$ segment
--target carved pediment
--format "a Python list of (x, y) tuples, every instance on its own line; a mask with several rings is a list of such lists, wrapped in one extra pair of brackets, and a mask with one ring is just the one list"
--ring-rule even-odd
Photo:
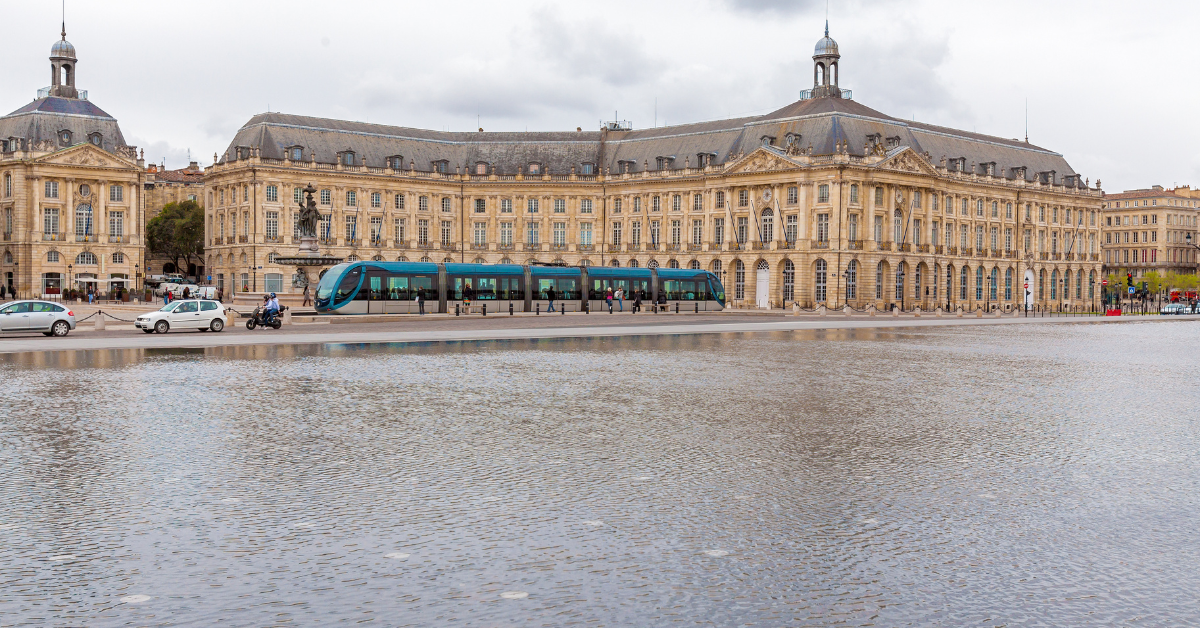
[(729, 174), (763, 172), (768, 171), (789, 170), (799, 168), (799, 164), (775, 152), (760, 148), (742, 157), (729, 166), (726, 170)]
[(923, 157), (908, 147), (901, 147), (888, 152), (887, 156), (876, 166), (879, 168), (889, 170), (934, 176), (938, 175), (937, 170)]
[(89, 144), (82, 144), (68, 149), (47, 155), (38, 160), (39, 163), (75, 166), (83, 166), (103, 168), (125, 168), (136, 167), (135, 164)]

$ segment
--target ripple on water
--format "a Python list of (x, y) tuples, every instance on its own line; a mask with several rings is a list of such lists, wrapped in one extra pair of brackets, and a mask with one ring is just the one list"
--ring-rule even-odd
[[(1022, 326), (393, 346), (257, 347), (159, 352), (0, 354), (0, 583), (0, 623), (19, 625), (328, 625), (354, 622), (422, 625), (667, 625), (698, 616), (715, 625), (1188, 625), (1200, 614), (1200, 531), (1193, 523), (1200, 515), (1200, 424), (1189, 417), (1200, 372), (1200, 323)], [(271, 413), (247, 412), (270, 400)]]

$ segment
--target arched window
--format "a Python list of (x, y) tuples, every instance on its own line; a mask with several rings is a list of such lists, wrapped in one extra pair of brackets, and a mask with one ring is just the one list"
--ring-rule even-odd
[(720, 276), (723, 270), (723, 266), (721, 260), (717, 259), (712, 262), (711, 266), (711, 270), (715, 275)]
[(998, 289), (998, 268), (993, 267), (990, 274), (989, 291), (989, 296), (990, 300), (994, 301), (998, 299), (997, 291)]
[(638, 260), (634, 259), (630, 259), (628, 267), (634, 268), (638, 268), (639, 264)]
[(1013, 268), (1007, 268), (1005, 275), (1005, 281), (1004, 300), (1011, 301), (1013, 297), (1012, 296)]
[(900, 262), (897, 266), (895, 275), (894, 298), (898, 300), (903, 298), (905, 279), (905, 262)]
[(123, 252), (118, 251), (111, 254), (111, 259), (113, 264), (125, 264), (125, 258)]
[(620, 265), (619, 260), (613, 259), (610, 264), (610, 266), (615, 267), (619, 267)]
[(674, 259), (670, 259), (668, 262), (668, 268), (676, 269), (680, 267), (678, 261)]
[(773, 211), (769, 208), (762, 210), (761, 217), (761, 242), (769, 242), (773, 240)]
[(1039, 273), (1038, 290), (1038, 300), (1044, 300), (1045, 296), (1046, 273), (1043, 268)]
[(1054, 270), (1051, 275), (1050, 288), (1050, 300), (1057, 300), (1058, 296), (1058, 290), (1059, 274), (1057, 270)]
[(655, 269), (659, 267), (658, 261), (654, 260), (650, 260), (647, 265), (647, 268)]
[(851, 260), (847, 266), (846, 277), (846, 289), (845, 298), (847, 302), (852, 301), (857, 299), (857, 280), (858, 264), (857, 260)]
[(960, 300), (965, 302), (968, 298), (969, 270), (968, 267), (964, 265), (961, 269), (960, 278)]
[(699, 261), (697, 260), (691, 260), (689, 263), (689, 268), (694, 270), (698, 270), (701, 269), (701, 265)]
[(941, 276), (940, 269), (940, 265), (934, 264), (930, 279), (930, 286), (932, 289), (932, 297), (936, 300), (938, 297), (938, 281)]
[(1082, 285), (1083, 275), (1082, 270), (1076, 273), (1076, 284), (1075, 299), (1082, 299)]
[(1088, 299), (1093, 299), (1095, 295), (1094, 296), (1095, 275), (1095, 271), (1091, 271), (1089, 274), (1089, 282)]
[(785, 260), (782, 266), (783, 299), (785, 302), (794, 300), (795, 270), (793, 262), (789, 260)]
[(815, 266), (815, 279), (814, 283), (815, 289), (814, 299), (818, 302), (822, 302), (826, 301), (827, 293), (827, 265), (826, 261), (822, 259), (817, 259)]
[(949, 264), (946, 269), (945, 278), (945, 294), (948, 302), (953, 296), (953, 267)]
[(76, 259), (76, 265), (97, 265), (97, 257), (91, 252), (86, 251), (79, 254)]
[(91, 204), (82, 204), (76, 207), (75, 224), (76, 237), (84, 237), (86, 242), (89, 236), (94, 236), (93, 211)]
[(740, 260), (735, 260), (735, 299), (745, 299), (745, 270), (744, 263)]
[(976, 270), (975, 295), (975, 299), (978, 301), (983, 300), (983, 290), (984, 274), (983, 267), (979, 266)]
[(894, 242), (901, 243), (903, 238), (902, 227), (902, 212), (898, 209), (894, 211)]
[(923, 264), (918, 264), (915, 269), (913, 280), (914, 280), (914, 298), (918, 300), (922, 298), (922, 284)]
[(1062, 296), (1064, 300), (1068, 299), (1070, 297), (1070, 293), (1072, 274), (1070, 270), (1066, 270), (1064, 273), (1062, 288), (1063, 286), (1063, 292)]
[(876, 290), (875, 291), (875, 298), (882, 301), (883, 295), (884, 276), (885, 274), (884, 262), (878, 262), (875, 283)]
[(60, 261), (60, 255), (58, 251), (52, 250), (47, 252), (47, 263), (56, 263)]

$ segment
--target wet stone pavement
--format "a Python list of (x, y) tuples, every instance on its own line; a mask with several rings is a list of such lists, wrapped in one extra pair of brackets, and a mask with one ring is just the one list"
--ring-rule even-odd
[(384, 626), (939, 625), (1180, 625), (1199, 617), (1198, 397), (1200, 322), (981, 327), (477, 342), (392, 346), (269, 346), (0, 355), (0, 626), (332, 625), (365, 623)]

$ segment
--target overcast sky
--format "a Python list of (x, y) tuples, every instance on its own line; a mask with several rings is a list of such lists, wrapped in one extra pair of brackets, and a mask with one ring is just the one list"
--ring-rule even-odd
[[(811, 55), (824, 27), (826, 0), (694, 0), (690, 2), (413, 2), (319, 1), (93, 2), (67, 1), (67, 32), (79, 55), (77, 86), (90, 92), (90, 99), (119, 120), (127, 141), (146, 149), (146, 159), (175, 168), (185, 166), (189, 148), (202, 167), (227, 146), (236, 130), (256, 113), (271, 111), (435, 129), (496, 131), (593, 129), (616, 114), (640, 128), (770, 112), (795, 100), (812, 82)], [(840, 83), (861, 103), (893, 116), (1012, 138), (1024, 137), (1027, 98), (1030, 142), (1064, 154), (1075, 169), (1112, 192), (1151, 185), (1200, 184), (1200, 131), (1195, 114), (1200, 96), (1200, 2), (850, 0), (830, 1), (830, 28), (842, 55)], [(4, 73), (0, 86), (0, 110), (15, 111), (49, 83), (49, 49), (59, 37), (61, 6), (57, 0), (0, 0), (6, 25), (0, 47)]]

